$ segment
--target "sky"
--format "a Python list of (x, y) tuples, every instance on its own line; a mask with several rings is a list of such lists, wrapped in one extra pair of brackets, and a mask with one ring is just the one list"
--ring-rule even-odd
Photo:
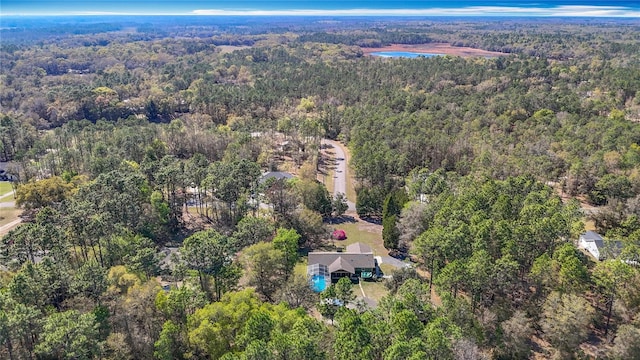
[(0, 16), (15, 15), (101, 15), (105, 14), (164, 15), (258, 15), (262, 16), (275, 15), (377, 16), (559, 16), (616, 17), (630, 17), (640, 19), (640, 0), (513, 0), (437, 0), (433, 1), (417, 0), (373, 0), (365, 1), (345, 0), (341, 1), (329, 0), (251, 0), (116, 0), (0, 0)]

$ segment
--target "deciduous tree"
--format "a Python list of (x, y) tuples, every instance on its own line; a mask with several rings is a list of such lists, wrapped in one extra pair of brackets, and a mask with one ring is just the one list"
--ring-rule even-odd
[[(181, 248), (180, 253), (182, 259), (188, 267), (198, 272), (201, 287), (203, 291), (210, 295), (210, 298), (220, 299), (223, 291), (222, 280), (222, 275), (232, 263), (232, 252), (234, 247), (230, 238), (221, 234), (214, 230), (206, 230), (193, 234), (185, 240)], [(214, 292), (212, 297), (207, 284), (207, 277), (212, 276), (214, 283)]]
[(243, 251), (244, 261), (248, 273), (250, 285), (255, 286), (257, 293), (263, 296), (270, 301), (275, 300), (274, 296), (276, 292), (287, 279), (287, 259), (283, 251), (276, 248), (273, 243), (259, 243), (248, 247)]
[(607, 318), (605, 326), (605, 334), (608, 334), (610, 321), (612, 314), (615, 300), (620, 294), (624, 293), (628, 283), (633, 280), (635, 270), (630, 265), (618, 260), (606, 260), (598, 263), (593, 271), (593, 278), (596, 285), (599, 289), (605, 300), (607, 312)]
[(16, 193), (16, 206), (24, 208), (28, 210), (38, 209), (50, 205), (56, 205), (71, 196), (77, 187), (77, 183), (64, 181), (61, 177), (54, 176), (46, 179), (29, 182), (18, 186)]
[(557, 292), (552, 292), (547, 298), (543, 306), (543, 310), (541, 322), (541, 326), (545, 336), (554, 347), (559, 351), (562, 356), (571, 356), (582, 342), (587, 339), (589, 332), (589, 326), (595, 314), (594, 310), (588, 302), (580, 296), (572, 294), (564, 294)]
[(273, 236), (274, 232), (273, 225), (270, 221), (264, 218), (251, 216), (245, 216), (237, 225), (236, 230), (233, 235), (236, 245), (240, 248), (246, 247), (260, 242), (269, 240), (269, 238)]
[(623, 324), (617, 329), (616, 336), (613, 342), (614, 344), (610, 351), (610, 356), (614, 359), (632, 359), (640, 357), (640, 329), (633, 324)]
[(501, 324), (503, 336), (503, 345), (500, 349), (508, 356), (518, 358), (527, 358), (531, 350), (531, 345), (530, 340), (533, 333), (533, 329), (531, 325), (531, 320), (527, 318), (525, 313), (521, 311), (516, 311), (511, 318), (505, 321)]
[(274, 248), (281, 251), (284, 256), (284, 266), (287, 276), (290, 275), (294, 267), (298, 260), (298, 248), (301, 236), (293, 229), (279, 228), (272, 242)]

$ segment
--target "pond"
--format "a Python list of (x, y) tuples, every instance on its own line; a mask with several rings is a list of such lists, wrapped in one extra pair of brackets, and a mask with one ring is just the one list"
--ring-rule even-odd
[(388, 58), (402, 57), (405, 58), (431, 57), (440, 56), (443, 54), (426, 53), (422, 53), (402, 51), (383, 51), (379, 52), (373, 52), (369, 55)]

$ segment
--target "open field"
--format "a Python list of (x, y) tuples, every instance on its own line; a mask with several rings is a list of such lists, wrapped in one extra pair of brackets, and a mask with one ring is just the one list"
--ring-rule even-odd
[(420, 53), (440, 54), (445, 55), (451, 55), (465, 57), (496, 57), (509, 55), (505, 53), (496, 52), (473, 48), (465, 47), (458, 47), (443, 43), (430, 43), (426, 44), (413, 45), (399, 44), (393, 44), (385, 47), (377, 48), (361, 48), (366, 55), (370, 55), (372, 52), (389, 51), (406, 51)]

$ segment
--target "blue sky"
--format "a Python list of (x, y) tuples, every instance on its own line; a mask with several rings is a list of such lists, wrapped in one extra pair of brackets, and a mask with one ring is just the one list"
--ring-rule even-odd
[(202, 0), (83, 0), (0, 0), (0, 15), (29, 15), (146, 14), (216, 15), (397, 15), (436, 16), (440, 15), (469, 16), (485, 15), (508, 16), (597, 16), (640, 17), (640, 0), (550, 0), (532, 1), (450, 0), (426, 1), (422, 0), (380, 1), (381, 0), (361, 1), (348, 0), (340, 1), (304, 0), (276, 1), (260, 0), (247, 1), (241, 0), (224, 0), (220, 1)]

